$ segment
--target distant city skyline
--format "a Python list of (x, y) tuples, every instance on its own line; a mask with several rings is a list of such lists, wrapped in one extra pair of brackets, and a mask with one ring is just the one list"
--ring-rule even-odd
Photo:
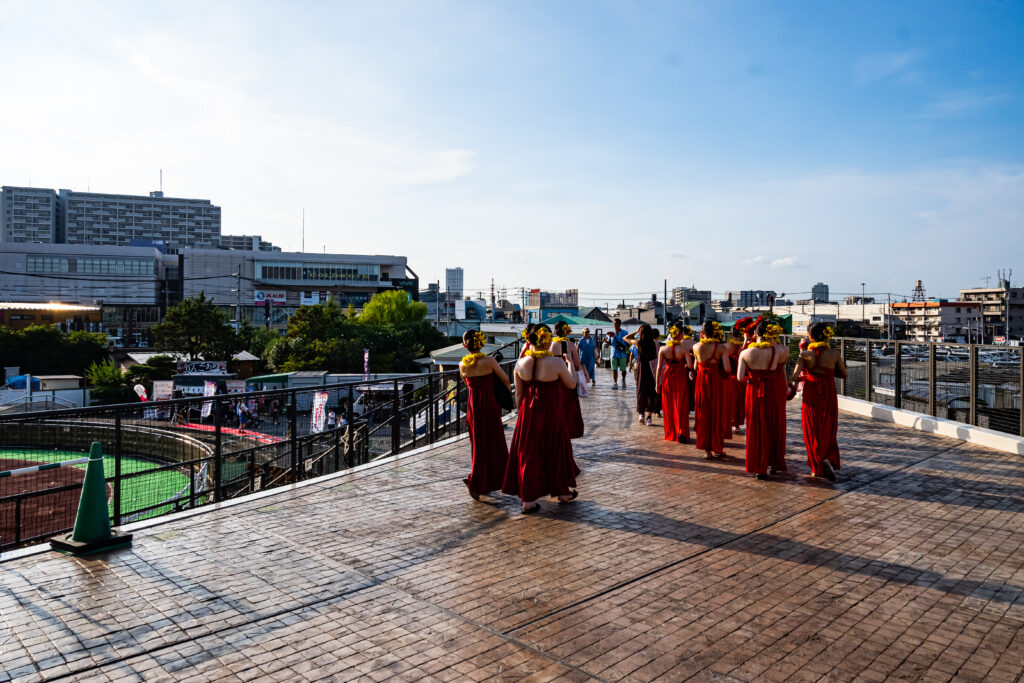
[(1024, 277), (1024, 195), (1023, 4), (1002, 2), (812, 3), (543, 3), (539, 2), (221, 3), (18, 3), (0, 0), (0, 56), (13, 67), (5, 73), (0, 184), (143, 195), (162, 187), (168, 196), (206, 198), (223, 209), (222, 232), (261, 236), (288, 251), (300, 250), (303, 209), (307, 251), (405, 255), (424, 283), (442, 279), (452, 263), (465, 268), (465, 292), (501, 287), (579, 288), (581, 303), (634, 301), (679, 285), (711, 290), (768, 289), (807, 299), (814, 282), (828, 283), (831, 297), (888, 292), (909, 296), (918, 278), (931, 296), (951, 298), (1007, 267)]

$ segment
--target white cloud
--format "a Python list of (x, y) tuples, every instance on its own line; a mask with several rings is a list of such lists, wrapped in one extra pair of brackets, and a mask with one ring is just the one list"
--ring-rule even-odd
[(946, 93), (929, 102), (917, 117), (923, 119), (936, 119), (955, 118), (961, 115), (966, 114), (1005, 103), (1011, 99), (1010, 94), (976, 90), (962, 90)]
[(882, 53), (867, 55), (858, 60), (854, 67), (854, 78), (857, 83), (864, 84), (890, 79), (903, 84), (918, 82), (919, 76), (909, 68), (920, 61), (924, 53), (916, 49), (900, 52)]
[(802, 268), (807, 267), (800, 262), (797, 258), (793, 256), (778, 258), (771, 260), (770, 267), (774, 269), (781, 269)]

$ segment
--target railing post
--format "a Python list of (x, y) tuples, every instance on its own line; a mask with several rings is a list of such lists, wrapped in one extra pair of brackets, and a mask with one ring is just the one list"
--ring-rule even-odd
[(898, 409), (902, 407), (902, 356), (901, 352), (902, 348), (901, 342), (896, 342), (895, 348), (894, 371), (894, 394), (893, 407)]
[(977, 398), (977, 381), (978, 371), (977, 364), (978, 358), (976, 345), (971, 345), (969, 356), (969, 414), (968, 421), (970, 425), (977, 426), (977, 412), (976, 408)]
[(400, 449), (400, 442), (401, 432), (399, 404), (400, 400), (398, 384), (398, 380), (393, 380), (393, 394), (391, 424), (391, 455), (397, 455)]
[(1018, 400), (1020, 409), (1019, 432), (1019, 436), (1024, 436), (1024, 347), (1018, 347), (1018, 354), (1019, 377), (1018, 384)]
[(936, 356), (936, 345), (933, 341), (929, 343), (928, 366), (929, 377), (928, 390), (928, 415), (935, 417), (937, 408), (936, 385), (936, 371), (937, 367)]
[(21, 543), (22, 535), (22, 497), (15, 498), (15, 527), (14, 542), (15, 546)]
[(299, 470), (299, 459), (297, 439), (297, 393), (294, 389), (290, 391), (288, 413), (290, 436), (290, 445), (291, 467), (293, 475), (293, 482), (299, 481), (302, 478)]
[[(847, 348), (846, 337), (840, 339), (840, 349), (841, 355), (844, 365), (846, 365), (847, 355)], [(840, 378), (840, 395), (847, 396), (847, 378)]]
[(455, 388), (454, 414), (453, 418), (456, 424), (456, 435), (461, 435), (462, 430), (461, 413), (461, 403), (462, 399), (461, 392), (461, 383), (456, 383)]
[(341, 470), (341, 435), (340, 428), (336, 421), (334, 431), (334, 441), (335, 463), (334, 471), (337, 472)]
[(430, 429), (430, 435), (429, 444), (436, 443), (438, 427), (438, 418), (437, 405), (438, 397), (436, 391), (436, 382), (431, 369), (428, 381), (430, 388), (429, 394), (430, 396), (430, 418), (431, 422)]
[(349, 467), (355, 466), (355, 455), (354, 448), (355, 440), (354, 417), (354, 392), (353, 385), (349, 384), (348, 389), (347, 421), (348, 451), (348, 456), (347, 463)]
[(119, 411), (115, 416), (114, 433), (114, 483), (113, 490), (114, 498), (113, 505), (114, 509), (113, 520), (113, 525), (118, 527), (121, 523), (122, 499), (122, 424), (121, 413)]
[(872, 343), (869, 338), (865, 342), (864, 384), (865, 392), (865, 400), (869, 402), (873, 402), (872, 393), (872, 367), (873, 363), (872, 348)]
[(215, 431), (214, 458), (214, 498), (215, 502), (221, 502), (223, 496), (222, 483), (222, 407), (219, 399), (214, 399), (212, 408), (214, 413)]

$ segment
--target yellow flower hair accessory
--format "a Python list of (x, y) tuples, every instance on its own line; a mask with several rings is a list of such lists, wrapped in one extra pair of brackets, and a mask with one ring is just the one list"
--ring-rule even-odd
[(824, 338), (825, 336), (826, 341), (831, 339), (834, 335), (834, 330), (831, 326), (827, 326), (823, 332)]
[(536, 333), (537, 341), (537, 346), (545, 346), (551, 343), (553, 339), (550, 331), (546, 329), (542, 329)]
[(775, 322), (767, 326), (765, 331), (764, 338), (765, 341), (769, 341), (774, 343), (778, 343), (781, 335), (783, 334), (783, 328)]
[(524, 328), (524, 329), (521, 334), (522, 338), (526, 340), (528, 340), (529, 334), (528, 329)]

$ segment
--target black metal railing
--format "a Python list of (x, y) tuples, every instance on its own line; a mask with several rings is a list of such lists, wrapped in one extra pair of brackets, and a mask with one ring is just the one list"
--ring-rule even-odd
[[(1021, 396), (1024, 385), (1024, 348), (1020, 347), (954, 343), (842, 338), (834, 338), (830, 344), (842, 352), (849, 373), (846, 380), (837, 380), (837, 391), (841, 395), (1024, 437), (1024, 407)], [(799, 335), (785, 338), (791, 349), (789, 368), (791, 372), (798, 353)]]
[[(373, 380), (143, 403), (47, 411), (0, 416), (0, 471), (80, 457), (94, 440), (103, 445), (111, 524), (115, 525), (176, 512), (344, 470), (461, 434), (465, 429), (467, 390), (456, 369)], [(28, 476), (0, 478), (0, 551), (30, 544), (71, 530), (84, 471), (77, 466), (48, 470)], [(503, 369), (510, 378), (520, 347), (519, 340), (500, 348)]]

